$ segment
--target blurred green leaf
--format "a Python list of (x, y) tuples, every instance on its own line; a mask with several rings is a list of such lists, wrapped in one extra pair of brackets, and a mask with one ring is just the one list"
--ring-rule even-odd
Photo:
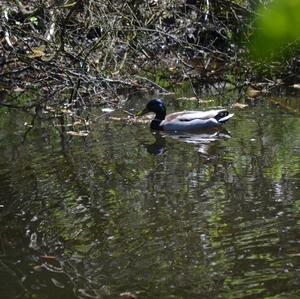
[(273, 59), (278, 59), (293, 55), (294, 51), (300, 47), (300, 0), (275, 0), (266, 6), (262, 6), (258, 7), (255, 30), (251, 38), (251, 53), (254, 58), (258, 59), (262, 58)]
[(37, 17), (33, 16), (30, 18), (30, 20), (33, 24), (37, 24)]

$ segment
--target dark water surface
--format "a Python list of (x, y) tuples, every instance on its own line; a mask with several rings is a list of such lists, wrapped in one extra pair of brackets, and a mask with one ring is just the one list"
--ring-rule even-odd
[[(180, 135), (152, 134), (146, 125), (100, 118), (92, 123), (92, 129), (89, 137), (73, 137), (61, 133), (61, 128), (51, 126), (50, 122), (36, 120), (31, 129), (23, 124), (32, 122), (32, 116), (20, 112), (0, 110), (0, 298), (119, 298), (120, 293), (127, 291), (137, 294), (138, 298), (277, 298), (300, 298), (300, 120), (297, 108), (292, 112), (272, 104), (267, 98), (255, 102), (245, 109), (235, 111), (235, 118), (223, 127), (227, 131), (192, 135)], [(193, 102), (175, 103), (174, 109), (204, 107)], [(217, 101), (206, 105), (221, 104)], [(96, 110), (92, 114), (102, 113)]]

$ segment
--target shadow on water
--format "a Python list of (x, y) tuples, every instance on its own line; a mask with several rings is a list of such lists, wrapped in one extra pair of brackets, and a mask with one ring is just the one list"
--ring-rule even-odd
[[(264, 99), (236, 113), (234, 119), (224, 126), (224, 130), (194, 134), (169, 134), (150, 131), (147, 124), (130, 125), (105, 119), (94, 122), (90, 135), (86, 137), (68, 136), (50, 121), (33, 121), (32, 116), (16, 111), (1, 110), (0, 119), (0, 298), (119, 298), (120, 293), (129, 291), (141, 298), (299, 298), (300, 240), (299, 220), (300, 216), (300, 124), (299, 117)], [(187, 103), (187, 109), (196, 109), (197, 104)], [(23, 123), (32, 125), (29, 131)]]

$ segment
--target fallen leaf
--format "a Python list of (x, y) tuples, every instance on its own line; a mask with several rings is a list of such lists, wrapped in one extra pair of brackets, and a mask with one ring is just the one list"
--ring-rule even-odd
[(25, 121), (24, 126), (31, 128), (34, 126), (30, 124), (26, 122)]
[(235, 108), (243, 109), (249, 106), (246, 104), (241, 103), (237, 102), (232, 105), (234, 109)]
[(293, 257), (299, 257), (300, 255), (300, 253), (290, 253), (292, 254), (288, 254), (288, 256)]
[(124, 120), (122, 118), (118, 117), (112, 117), (112, 116), (108, 118), (111, 120), (119, 121)]
[(49, 106), (46, 106), (45, 109), (46, 110), (49, 112), (55, 112), (56, 111), (53, 107)]
[(88, 136), (89, 132), (87, 131), (78, 131), (80, 132), (73, 131), (69, 131), (65, 133), (72, 136), (84, 137)]
[(300, 89), (300, 83), (296, 84), (292, 84), (294, 85), (290, 86), (296, 89)]
[(39, 47), (34, 47), (31, 49), (32, 53), (32, 54), (28, 56), (31, 58), (37, 58), (41, 57), (45, 55), (45, 51), (44, 53), (45, 47), (43, 46)]
[(137, 299), (137, 296), (130, 292), (123, 292), (125, 293), (121, 293), (120, 296), (121, 298), (126, 299)]
[(82, 120), (78, 120), (73, 123), (74, 126), (79, 125), (84, 125), (85, 124)]
[(63, 113), (71, 115), (73, 114), (73, 111), (69, 109), (61, 109), (60, 111)]
[(71, 127), (74, 125), (71, 123), (69, 124), (56, 124), (53, 126), (58, 127)]
[(110, 108), (103, 108), (101, 109), (103, 113), (104, 112), (109, 113), (114, 111), (114, 109)]
[(250, 88), (247, 90), (247, 95), (251, 97), (256, 97), (264, 93), (260, 90), (258, 90)]
[(44, 256), (39, 256), (44, 259), (49, 259), (53, 260), (54, 259), (58, 259), (56, 258), (58, 257), (54, 256), (42, 255)]
[(45, 55), (41, 57), (41, 60), (46, 62), (50, 61), (55, 57), (56, 53), (55, 51), (54, 53)]
[(14, 92), (21, 92), (25, 91), (25, 89), (18, 87), (17, 86), (14, 90)]
[(179, 98), (177, 99), (179, 100), (192, 101), (196, 101), (199, 100), (195, 97), (181, 97)]

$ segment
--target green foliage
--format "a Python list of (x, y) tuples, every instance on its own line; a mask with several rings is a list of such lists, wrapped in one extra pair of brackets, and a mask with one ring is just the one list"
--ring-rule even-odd
[(267, 59), (280, 59), (290, 57), (300, 46), (300, 0), (275, 0), (267, 6), (260, 6), (257, 12), (256, 24), (254, 33), (251, 39), (251, 50), (252, 56), (256, 59), (266, 58)]
[(33, 16), (30, 18), (30, 20), (31, 22), (36, 25), (38, 24), (38, 20), (37, 17)]

